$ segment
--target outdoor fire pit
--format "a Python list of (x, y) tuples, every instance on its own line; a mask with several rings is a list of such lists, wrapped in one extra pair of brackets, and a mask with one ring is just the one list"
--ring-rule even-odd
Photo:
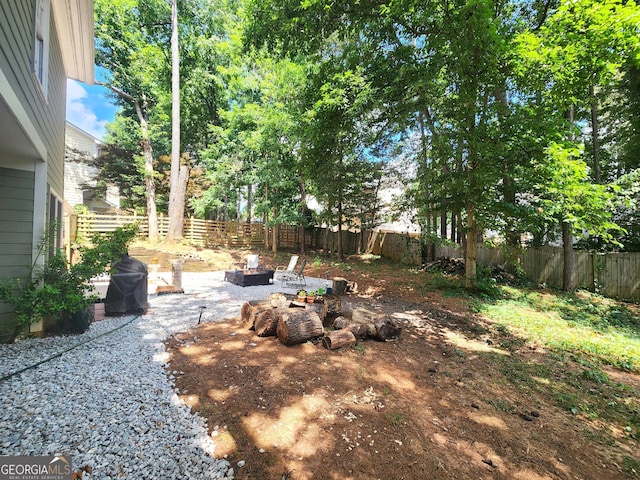
[(225, 271), (225, 275), (224, 280), (243, 287), (247, 286), (268, 285), (273, 282), (274, 270), (235, 270), (233, 271)]

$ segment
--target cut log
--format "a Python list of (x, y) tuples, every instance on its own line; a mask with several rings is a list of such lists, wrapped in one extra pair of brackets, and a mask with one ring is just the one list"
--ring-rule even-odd
[(338, 296), (342, 296), (345, 295), (348, 283), (347, 279), (340, 277), (334, 277), (332, 283), (333, 293)]
[(241, 308), (241, 319), (244, 327), (250, 330), (255, 329), (255, 322), (258, 314), (262, 311), (281, 307), (285, 306), (289, 302), (283, 294), (275, 293), (270, 295), (264, 300), (245, 302)]
[(334, 350), (346, 346), (351, 345), (355, 345), (357, 342), (356, 338), (352, 332), (348, 329), (344, 329), (340, 330), (336, 330), (329, 333), (323, 338), (323, 346), (330, 350)]
[(352, 314), (352, 322), (360, 324), (370, 323), (374, 323), (378, 321), (384, 317), (384, 313), (380, 312), (373, 311), (362, 307), (359, 307), (354, 310)]
[(279, 307), (284, 306), (289, 302), (283, 293), (272, 293), (267, 297), (267, 301), (271, 303), (272, 307)]
[(334, 321), (332, 325), (334, 329), (339, 330), (345, 328), (351, 322), (346, 317), (342, 316), (337, 316)]
[(272, 308), (260, 311), (256, 315), (254, 326), (257, 336), (261, 337), (276, 336), (277, 328), (281, 309), (275, 308)]
[(245, 302), (241, 308), (241, 319), (244, 327), (250, 330), (254, 329), (255, 320), (258, 313), (264, 310), (272, 309), (271, 304), (266, 301), (248, 301), (250, 302)]
[(382, 313), (361, 308), (354, 309), (351, 320), (342, 316), (337, 317), (333, 323), (333, 327), (337, 329), (349, 329), (359, 341), (367, 336), (377, 340), (384, 341), (389, 339), (398, 337), (401, 333), (401, 329), (392, 318)]
[(324, 331), (321, 319), (317, 313), (309, 310), (288, 309), (281, 312), (277, 328), (277, 336), (281, 343), (288, 345), (298, 344), (323, 335)]
[(337, 317), (342, 314), (342, 304), (341, 300), (338, 296), (332, 295), (328, 295), (324, 297), (323, 312), (322, 314), (323, 324), (328, 325)]
[(306, 311), (314, 312), (318, 315), (321, 321), (324, 325), (324, 305), (320, 303), (316, 303), (312, 304), (308, 304), (304, 307)]
[(182, 288), (178, 288), (172, 285), (158, 285), (156, 289), (156, 295), (170, 294), (180, 293), (181, 294), (185, 292)]
[(386, 340), (399, 337), (401, 332), (401, 328), (397, 326), (393, 320), (388, 317), (386, 317), (382, 320), (373, 325), (375, 326), (375, 334), (368, 334), (374, 338), (381, 341), (386, 341)]

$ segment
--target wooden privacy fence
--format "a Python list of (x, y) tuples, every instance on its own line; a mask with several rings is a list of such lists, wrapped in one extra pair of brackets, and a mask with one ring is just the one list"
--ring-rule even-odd
[[(196, 244), (208, 247), (218, 246), (239, 247), (249, 247), (262, 245), (264, 241), (264, 225), (252, 223), (227, 222), (197, 219), (192, 217), (185, 218), (183, 228), (184, 238)], [(147, 216), (127, 215), (113, 215), (79, 214), (77, 218), (75, 236), (80, 239), (87, 239), (94, 233), (101, 233), (113, 231), (119, 226), (135, 223), (140, 225), (140, 234), (145, 237), (148, 233), (148, 220)], [(168, 230), (169, 220), (165, 215), (158, 215), (158, 232), (160, 237), (166, 236)], [(71, 238), (75, 238), (72, 231)]]
[[(196, 219), (191, 217), (184, 219), (183, 235), (185, 239), (195, 244), (210, 247), (220, 246), (229, 247), (256, 247), (264, 245), (265, 234), (271, 238), (272, 228), (267, 228), (261, 223), (252, 223), (230, 222)], [(135, 223), (139, 223), (141, 236), (146, 236), (148, 232), (148, 220), (147, 216), (124, 215), (78, 214), (74, 221), (69, 222), (72, 226), (71, 239), (87, 239), (94, 233), (101, 233), (113, 231), (119, 226)], [(312, 228), (304, 230), (304, 238), (305, 246), (311, 248), (322, 248), (326, 245), (327, 249), (331, 251), (337, 251), (338, 234), (323, 228)], [(301, 236), (300, 229), (296, 226), (279, 225), (278, 230), (278, 242), (280, 248), (299, 249), (301, 242)], [(359, 252), (360, 248), (361, 234), (350, 232), (342, 232), (343, 252), (348, 255)], [(159, 214), (158, 221), (159, 237), (166, 236), (168, 229), (168, 217)]]
[[(640, 302), (640, 253), (604, 253), (576, 251), (576, 280), (578, 287), (596, 291), (608, 297)], [(251, 223), (227, 222), (185, 218), (183, 237), (193, 243), (207, 247), (256, 247), (264, 245), (264, 236), (273, 233), (261, 223)], [(422, 252), (419, 235), (380, 231), (357, 233), (345, 231), (342, 235), (343, 254), (348, 255), (365, 251), (410, 265), (420, 265), (422, 261)], [(561, 247), (540, 247), (517, 251), (517, 260), (526, 277), (534, 281), (558, 288), (562, 286), (563, 266), (563, 253)], [(148, 233), (148, 220), (145, 216), (109, 215), (90, 215), (78, 215), (75, 234), (80, 238), (88, 238), (92, 233), (113, 231), (117, 226), (136, 222), (140, 224), (142, 236)], [(305, 229), (304, 238), (305, 246), (311, 248), (325, 248), (329, 251), (337, 251), (338, 233), (322, 228)], [(508, 265), (504, 249), (478, 244), (477, 262), (486, 266)], [(279, 248), (299, 249), (301, 241), (300, 229), (293, 226), (280, 226), (278, 230)], [(435, 245), (435, 257), (463, 257), (462, 248)], [(158, 219), (160, 237), (165, 236), (168, 228), (168, 218), (160, 215)]]
[[(590, 251), (575, 251), (576, 283), (578, 287), (596, 291), (608, 297), (632, 301), (640, 301), (640, 253), (601, 253)], [(521, 250), (516, 253), (516, 258), (526, 277), (538, 283), (560, 288), (563, 282), (563, 251), (561, 247), (539, 247)], [(417, 234), (403, 234), (392, 232), (377, 231), (373, 233), (369, 240), (368, 251), (398, 261), (411, 265), (420, 265), (422, 261), (420, 238)], [(478, 244), (477, 262), (485, 266), (495, 266), (500, 265), (508, 267), (508, 262), (504, 249)], [(435, 257), (463, 257), (463, 250), (459, 247), (435, 245)]]

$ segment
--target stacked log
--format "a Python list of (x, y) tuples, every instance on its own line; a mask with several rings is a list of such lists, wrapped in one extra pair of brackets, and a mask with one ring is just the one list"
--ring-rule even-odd
[(268, 296), (265, 300), (245, 302), (241, 308), (241, 319), (244, 327), (251, 330), (255, 330), (255, 322), (259, 314), (264, 311), (282, 307), (288, 302), (285, 296), (279, 293), (275, 293)]
[(382, 341), (389, 339), (399, 337), (401, 330), (393, 319), (383, 313), (368, 310), (364, 308), (358, 308), (353, 311), (352, 318), (337, 317), (332, 326), (336, 329), (349, 329), (357, 339), (362, 339), (369, 337)]
[(269, 309), (263, 310), (257, 313), (255, 318), (254, 327), (257, 336), (261, 337), (274, 336), (276, 335), (277, 327), (280, 317), (280, 309), (276, 308), (271, 308)]
[(338, 296), (334, 295), (328, 295), (323, 298), (324, 301), (322, 305), (323, 309), (322, 316), (324, 326), (329, 326), (332, 321), (338, 316), (342, 314), (342, 304), (341, 300)]
[(361, 308), (355, 309), (349, 318), (341, 315), (342, 311), (341, 300), (334, 296), (325, 297), (325, 302), (303, 305), (288, 301), (282, 294), (275, 294), (263, 301), (254, 301), (243, 304), (241, 311), (242, 320), (245, 327), (253, 329), (259, 337), (276, 336), (283, 345), (296, 345), (320, 337), (325, 333), (323, 322), (326, 318), (335, 318), (332, 323), (334, 330), (324, 335), (322, 342), (325, 347), (332, 350), (353, 344), (368, 337), (382, 341), (398, 337), (402, 331), (392, 319), (384, 313)]
[(324, 330), (319, 314), (309, 309), (283, 309), (280, 316), (277, 327), (277, 336), (280, 342), (286, 345), (293, 345), (306, 342), (311, 339), (323, 336)]
[(351, 345), (355, 345), (357, 342), (357, 340), (353, 333), (348, 328), (344, 328), (346, 329), (337, 330), (330, 332), (324, 337), (322, 342), (324, 347), (330, 350), (334, 350), (346, 346)]

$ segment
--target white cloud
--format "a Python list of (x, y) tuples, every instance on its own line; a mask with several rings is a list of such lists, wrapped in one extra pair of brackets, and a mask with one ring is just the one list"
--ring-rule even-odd
[(105, 134), (105, 125), (110, 121), (107, 119), (101, 119), (92, 109), (89, 105), (92, 103), (89, 92), (82, 84), (74, 80), (68, 79), (67, 86), (66, 119), (71, 123), (90, 134), (99, 139), (103, 139)]

